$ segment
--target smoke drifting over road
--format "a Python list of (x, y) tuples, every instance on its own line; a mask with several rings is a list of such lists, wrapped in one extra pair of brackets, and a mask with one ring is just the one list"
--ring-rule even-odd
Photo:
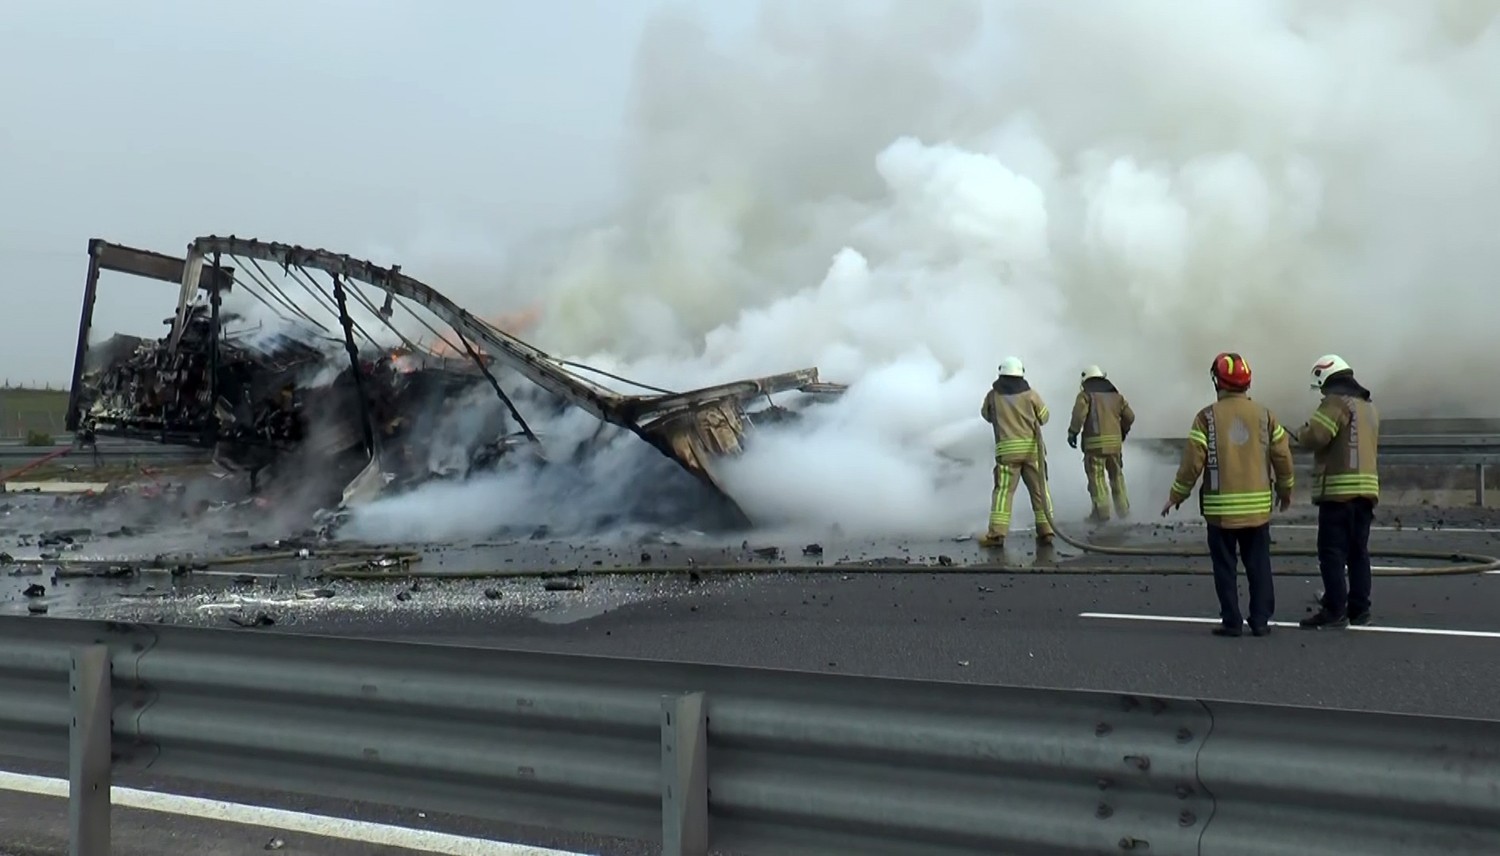
[[(1046, 435), (1060, 515), (1083, 513), (1082, 472), (1062, 436), (1082, 366), (1100, 362), (1134, 403), (1142, 435), (1178, 434), (1211, 394), (1205, 371), (1217, 350), (1245, 353), (1256, 370), (1255, 394), (1295, 426), (1314, 404), (1306, 369), (1329, 350), (1348, 357), (1388, 415), (1491, 413), (1500, 388), (1492, 363), (1500, 247), (1491, 236), (1500, 211), (1500, 3), (1462, 0), (989, 3), (931, 0), (919, 3), (766, 3), (749, 39), (718, 43), (685, 12), (656, 19), (639, 49), (628, 161), (629, 193), (620, 208), (546, 257), (521, 259), (494, 308), (510, 310), (542, 297), (537, 344), (676, 389), (817, 364), (827, 380), (855, 383), (849, 395), (793, 430), (762, 430), (752, 451), (723, 474), (753, 516), (869, 535), (977, 531), (987, 505), (989, 437), (977, 409), (1003, 355), (1018, 354), (1055, 415)], [(1128, 463), (1136, 504), (1153, 512), (1163, 493), (1162, 465), (1135, 453)]]

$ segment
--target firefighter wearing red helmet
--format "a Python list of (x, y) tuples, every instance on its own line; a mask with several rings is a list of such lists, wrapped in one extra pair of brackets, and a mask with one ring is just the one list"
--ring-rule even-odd
[(1200, 508), (1207, 525), (1207, 538), (1223, 623), (1212, 630), (1215, 635), (1239, 637), (1246, 622), (1238, 604), (1236, 558), (1245, 565), (1250, 600), (1248, 621), (1253, 636), (1267, 636), (1275, 607), (1270, 550), (1270, 522), (1275, 498), (1284, 512), (1290, 506), (1294, 477), (1288, 433), (1269, 409), (1250, 399), (1251, 368), (1240, 354), (1228, 352), (1217, 354), (1209, 370), (1218, 400), (1196, 413), (1188, 433), (1188, 441), (1168, 499), (1161, 512), (1163, 517), (1188, 498), (1201, 475)]

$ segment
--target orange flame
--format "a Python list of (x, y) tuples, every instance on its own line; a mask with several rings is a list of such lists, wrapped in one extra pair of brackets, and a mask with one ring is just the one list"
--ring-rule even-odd
[[(537, 302), (519, 311), (480, 318), (485, 322), (501, 331), (513, 336), (520, 336), (534, 329), (540, 321), (542, 314), (541, 303)], [(440, 340), (432, 347), (432, 353), (437, 356), (462, 356), (462, 352), (445, 341)]]

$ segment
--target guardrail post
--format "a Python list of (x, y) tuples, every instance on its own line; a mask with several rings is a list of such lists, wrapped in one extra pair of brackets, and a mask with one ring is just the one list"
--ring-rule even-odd
[(69, 781), (70, 856), (109, 856), (111, 832), (112, 697), (109, 649), (102, 644), (74, 649), (71, 667), (71, 711)]
[(664, 696), (662, 700), (662, 768), (663, 856), (708, 856), (707, 724), (704, 709), (705, 693), (697, 692), (676, 696)]
[(1476, 502), (1478, 507), (1482, 508), (1486, 506), (1486, 465), (1482, 463), (1476, 465)]

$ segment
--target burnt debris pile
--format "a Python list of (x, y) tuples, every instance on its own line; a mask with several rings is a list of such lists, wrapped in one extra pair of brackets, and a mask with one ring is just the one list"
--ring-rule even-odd
[[(553, 480), (633, 480), (652, 467), (588, 467), (588, 458), (625, 431), (670, 460), (719, 506), (716, 518), (729, 526), (750, 522), (714, 475), (717, 459), (742, 453), (753, 426), (795, 418), (801, 408), (844, 390), (821, 381), (813, 368), (680, 393), (650, 386), (554, 357), (465, 310), (429, 286), (399, 271), (326, 251), (238, 238), (205, 237), (192, 242), (185, 260), (93, 240), (68, 421), (78, 438), (124, 437), (212, 449), (218, 467), (247, 475), (251, 492), (269, 489), (298, 494), (319, 508), (346, 508), (438, 479), (464, 479), (510, 467), (532, 468)], [(101, 269), (174, 282), (181, 290), (165, 336), (150, 339), (121, 334), (90, 344), (94, 295)], [(576, 410), (592, 416), (598, 426), (566, 450), (546, 440), (532, 425), (561, 425)], [(593, 485), (607, 493), (641, 488), (631, 485)], [(779, 393), (793, 393), (790, 404), (771, 400)], [(657, 509), (674, 505), (654, 498)]]

